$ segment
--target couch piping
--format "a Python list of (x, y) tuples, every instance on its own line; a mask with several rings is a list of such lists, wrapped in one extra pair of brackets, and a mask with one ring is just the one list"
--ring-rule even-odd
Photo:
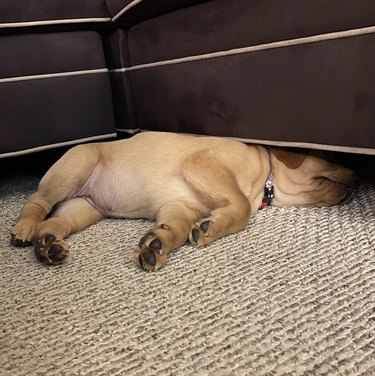
[(362, 35), (375, 33), (375, 26), (368, 27), (348, 30), (317, 35), (268, 43), (257, 45), (210, 53), (190, 56), (180, 58), (170, 59), (154, 62), (119, 68), (109, 70), (109, 72), (124, 72), (167, 65), (177, 64), (182, 63), (209, 59), (247, 53), (264, 50), (314, 43), (338, 39), (348, 38)]
[(119, 11), (112, 19), (112, 21), (115, 21), (125, 13), (131, 8), (142, 2), (144, 0), (134, 0), (131, 2)]
[(106, 68), (102, 68), (98, 69), (86, 70), (76, 71), (64, 72), (45, 74), (32, 75), (13, 77), (6, 78), (2, 78), (0, 79), (0, 83), (23, 81), (28, 80), (45, 79), (59, 77), (73, 76), (82, 75), (93, 74), (104, 73), (108, 73), (108, 69)]
[(85, 18), (73, 19), (51, 20), (46, 20), (30, 21), (18, 22), (4, 23), (0, 23), (0, 28), (12, 28), (21, 27), (34, 26), (49, 25), (68, 24), (72, 23), (99, 22), (107, 22), (111, 21), (111, 18), (107, 17), (109, 18)]
[(72, 145), (80, 143), (95, 141), (103, 139), (112, 138), (117, 136), (117, 134), (115, 133), (109, 133), (111, 134), (107, 134), (89, 137), (85, 138), (77, 139), (69, 141), (57, 143), (41, 146), (22, 150), (13, 152), (3, 153), (0, 154), (0, 159), (2, 158), (9, 157), (18, 156), (31, 153), (33, 152), (37, 152), (59, 147)]
[(117, 133), (118, 132), (127, 133), (133, 135), (134, 135), (139, 132), (140, 132), (140, 128), (130, 129), (120, 128), (116, 128)]
[(306, 148), (320, 150), (325, 150), (335, 152), (341, 152), (359, 154), (375, 155), (375, 149), (358, 147), (340, 146), (336, 145), (315, 143), (301, 142), (274, 141), (268, 140), (250, 139), (244, 138), (230, 137), (230, 138), (246, 143), (259, 144), (273, 146), (287, 147)]
[[(331, 144), (325, 144), (304, 142), (292, 141), (282, 141), (268, 140), (247, 138), (224, 136), (219, 136), (222, 138), (232, 139), (248, 144), (256, 144), (268, 146), (288, 147), (297, 148), (303, 148), (336, 152), (341, 152), (359, 154), (375, 155), (375, 149), (373, 148), (354, 147), (333, 145)], [(192, 133), (182, 132), (182, 134), (190, 135), (200, 137), (206, 137), (209, 135), (201, 134), (196, 134)], [(154, 130), (142, 129), (141, 128), (140, 132), (154, 132)]]

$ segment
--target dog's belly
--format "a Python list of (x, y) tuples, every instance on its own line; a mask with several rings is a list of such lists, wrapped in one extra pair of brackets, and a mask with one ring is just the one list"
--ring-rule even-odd
[(159, 209), (167, 203), (175, 201), (183, 202), (189, 207), (205, 212), (209, 211), (195, 196), (189, 187), (185, 184), (183, 180), (177, 176), (171, 177), (141, 173), (129, 169), (121, 170), (114, 168), (103, 168), (99, 165), (94, 171), (85, 185), (77, 195), (84, 198), (105, 216), (127, 218), (143, 218), (154, 219)]

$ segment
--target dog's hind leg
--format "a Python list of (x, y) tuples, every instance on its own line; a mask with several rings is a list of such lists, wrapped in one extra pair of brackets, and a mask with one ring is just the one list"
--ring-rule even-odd
[(80, 145), (72, 148), (49, 169), (40, 182), (37, 191), (28, 198), (24, 207), (16, 224), (11, 231), (11, 241), (14, 246), (26, 246), (31, 245), (35, 232), (36, 226), (43, 221), (51, 211), (55, 205), (74, 195), (84, 184), (88, 179), (98, 162), (99, 158), (99, 153), (94, 143), (91, 145)]
[(162, 267), (166, 263), (168, 252), (181, 246), (187, 242), (191, 227), (200, 217), (199, 211), (189, 208), (184, 204), (180, 202), (170, 202), (159, 209), (156, 218), (156, 226), (142, 237), (137, 248), (134, 252), (135, 261), (144, 269), (148, 271), (154, 271)]
[(85, 199), (77, 197), (69, 200), (58, 206), (50, 218), (38, 224), (36, 227), (34, 243), (34, 249), (36, 257), (41, 261), (47, 264), (57, 264), (62, 262), (68, 254), (69, 248), (64, 239), (72, 233), (82, 230), (90, 225), (95, 223), (102, 219), (103, 215), (88, 202)]
[(184, 164), (182, 173), (187, 183), (206, 206), (210, 208), (210, 212), (206, 214), (192, 225), (189, 237), (191, 243), (197, 245), (206, 245), (223, 236), (240, 231), (246, 226), (249, 220), (251, 212), (250, 202), (238, 185), (233, 174), (228, 167), (215, 157), (215, 153), (209, 150), (205, 150), (194, 154), (188, 158)]

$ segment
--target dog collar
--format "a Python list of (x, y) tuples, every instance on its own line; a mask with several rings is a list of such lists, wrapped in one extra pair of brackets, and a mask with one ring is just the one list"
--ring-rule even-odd
[(274, 193), (273, 178), (272, 173), (271, 171), (268, 175), (265, 185), (264, 192), (264, 194), (261, 205), (259, 208), (259, 209), (263, 209), (265, 207), (270, 206), (271, 203), (273, 198), (274, 198)]

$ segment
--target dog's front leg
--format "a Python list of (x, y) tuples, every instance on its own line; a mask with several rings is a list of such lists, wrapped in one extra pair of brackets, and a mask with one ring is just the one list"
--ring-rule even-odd
[(154, 271), (162, 267), (166, 263), (168, 252), (181, 246), (188, 240), (189, 233), (192, 226), (200, 217), (199, 211), (189, 208), (184, 204), (180, 202), (171, 202), (159, 209), (156, 218), (156, 226), (150, 231), (145, 234), (141, 239), (138, 246), (134, 252), (134, 257), (139, 266), (148, 271)]
[(51, 217), (37, 225), (34, 240), (34, 251), (37, 258), (42, 262), (49, 265), (54, 264), (59, 264), (68, 256), (69, 248), (64, 239), (74, 232), (80, 231), (92, 224), (96, 223), (104, 217), (99, 211), (89, 204), (85, 199), (78, 197), (69, 200), (60, 205), (55, 211)]

